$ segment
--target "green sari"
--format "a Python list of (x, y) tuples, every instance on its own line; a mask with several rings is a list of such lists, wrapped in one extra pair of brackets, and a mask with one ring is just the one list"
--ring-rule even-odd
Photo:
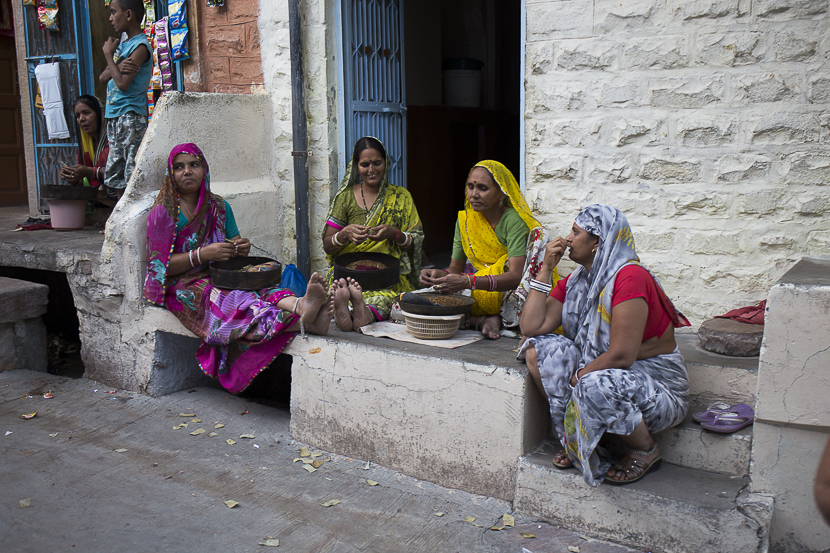
[[(359, 245), (350, 243), (333, 255), (326, 255), (330, 267), (327, 273), (327, 280), (330, 285), (333, 280), (333, 260), (337, 255), (353, 252), (376, 252), (391, 255), (400, 260), (400, 275), (398, 283), (391, 287), (383, 290), (363, 290), (363, 299), (378, 321), (388, 319), (393, 302), (401, 293), (419, 288), (421, 257), (424, 234), (419, 216), (411, 195), (406, 189), (389, 183), (387, 178), (390, 162), (387, 154), (386, 163), (386, 170), (376, 199), (369, 212), (353, 209), (355, 204), (353, 188), (358, 178), (358, 168), (350, 161), (344, 178), (335, 196), (327, 215), (326, 225), (338, 231), (350, 224), (359, 224), (372, 227), (382, 224), (386, 224), (410, 234), (413, 238), (411, 248), (404, 249), (392, 240), (373, 241), (368, 239)], [(321, 235), (325, 236), (325, 226)]]

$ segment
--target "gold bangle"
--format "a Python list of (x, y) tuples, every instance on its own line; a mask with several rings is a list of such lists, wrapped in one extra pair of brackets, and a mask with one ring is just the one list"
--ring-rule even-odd
[(469, 274), (465, 275), (468, 277), (468, 288), (471, 289), (472, 289), (472, 280), (470, 275)]

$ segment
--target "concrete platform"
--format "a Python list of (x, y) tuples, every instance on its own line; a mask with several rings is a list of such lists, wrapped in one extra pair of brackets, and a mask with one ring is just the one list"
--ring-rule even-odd
[(517, 511), (536, 516), (553, 524), (567, 526), (597, 537), (666, 553), (767, 552), (773, 505), (771, 496), (746, 492), (747, 480), (741, 477), (732, 477), (675, 466), (664, 462), (660, 470), (633, 484), (622, 486), (601, 485), (597, 488), (589, 487), (576, 470), (559, 470), (551, 465), (555, 444), (547, 443), (519, 461), (515, 507)]
[(708, 405), (716, 401), (724, 401), (728, 403), (745, 403), (753, 407), (755, 401), (758, 378), (759, 357), (733, 357), (703, 350), (695, 333), (678, 333), (676, 337), (678, 345), (687, 365), (689, 375), (691, 399), (693, 403)]
[[(365, 471), (366, 461), (325, 453), (319, 459), (332, 459), (310, 474), (293, 461), (302, 445), (288, 437), (289, 413), (237, 398), (219, 389), (198, 388), (159, 398), (117, 390), (86, 379), (73, 380), (15, 369), (0, 376), (0, 550), (24, 553), (52, 551), (156, 553), (160, 552), (264, 552), (272, 550), (257, 544), (269, 535), (279, 539), (281, 545), (273, 551), (349, 553), (424, 552), (504, 553), (564, 551), (577, 546), (581, 553), (636, 553), (634, 549), (593, 540), (517, 514), (515, 528), (498, 531), (488, 530), (506, 513), (512, 513), (510, 503), (432, 485), (373, 464)], [(198, 427), (217, 432), (218, 436), (188, 434)], [(319, 504), (337, 498), (341, 503), (327, 509)], [(38, 416), (24, 421), (17, 415), (38, 411)], [(201, 421), (179, 417), (178, 413), (194, 413)], [(222, 502), (236, 500), (240, 505), (229, 510)], [(174, 426), (189, 419), (189, 427), (173, 430)], [(32, 502), (28, 509), (18, 506), (26, 498)], [(48, 389), (54, 393), (54, 399), (41, 398)], [(536, 538), (523, 538), (519, 532), (532, 532)], [(254, 439), (239, 438), (241, 433), (253, 433)], [(237, 443), (229, 446), (224, 440), (233, 438)], [(476, 518), (474, 524), (463, 520), (468, 516)], [(380, 483), (369, 487), (367, 478)]]
[(660, 448), (665, 462), (688, 468), (708, 471), (729, 476), (748, 476), (753, 437), (753, 427), (749, 426), (732, 434), (720, 434), (705, 430), (691, 418), (693, 413), (706, 410), (708, 405), (691, 405), (684, 421), (679, 425), (656, 434), (654, 437)]
[(416, 477), (475, 493), (511, 500), (515, 489), (516, 460), (546, 437), (549, 417), (547, 404), (534, 388), (525, 365), (514, 359), (519, 340), (482, 341), (453, 350), (393, 341), (333, 330), (326, 338), (296, 339), (285, 352), (292, 355), (291, 434), (297, 439), (346, 455), (368, 459)]

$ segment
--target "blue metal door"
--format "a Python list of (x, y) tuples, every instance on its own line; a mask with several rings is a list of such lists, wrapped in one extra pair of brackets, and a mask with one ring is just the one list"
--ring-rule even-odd
[(392, 166), (387, 170), (389, 182), (406, 187), (406, 116), (403, 62), (404, 58), (402, 0), (343, 0), (344, 58), (346, 126), (346, 151), (350, 152), (357, 139), (369, 135), (379, 138), (385, 144)]
[[(68, 2), (61, 2), (58, 14), (58, 32), (39, 28), (37, 8), (24, 6), (24, 20), (26, 44), (26, 57), (29, 83), (31, 114), (33, 125), (35, 164), (38, 188), (38, 198), (42, 209), (46, 203), (40, 200), (40, 186), (60, 183), (60, 163), (77, 164), (78, 147), (72, 102), (80, 95), (94, 91), (91, 69), (91, 52), (87, 2)], [(65, 116), (70, 134), (69, 139), (49, 139), (43, 110), (35, 105), (38, 89), (34, 68), (40, 63), (54, 61), (60, 63), (60, 84)]]

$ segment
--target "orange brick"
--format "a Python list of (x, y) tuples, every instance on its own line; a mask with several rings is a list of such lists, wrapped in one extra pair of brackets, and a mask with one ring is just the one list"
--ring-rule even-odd
[(259, 0), (228, 0), (227, 4), (228, 20), (229, 23), (240, 23), (246, 21), (256, 21), (259, 10)]
[(228, 21), (227, 13), (228, 14), (227, 8), (206, 8), (203, 2), (199, 8), (205, 25), (211, 27), (227, 25)]
[(235, 56), (244, 55), (247, 51), (245, 32), (244, 26), (225, 26), (212, 28), (206, 39), (206, 46), (207, 54), (206, 58), (211, 58), (214, 56)]
[(206, 64), (209, 82), (222, 82), (226, 83), (230, 82), (230, 60), (226, 57), (211, 57)]
[(249, 53), (253, 56), (260, 57), (260, 36), (257, 23), (255, 21), (254, 23), (246, 24), (246, 41)]
[(230, 58), (231, 83), (238, 85), (263, 84), (262, 64), (259, 56), (248, 58)]

